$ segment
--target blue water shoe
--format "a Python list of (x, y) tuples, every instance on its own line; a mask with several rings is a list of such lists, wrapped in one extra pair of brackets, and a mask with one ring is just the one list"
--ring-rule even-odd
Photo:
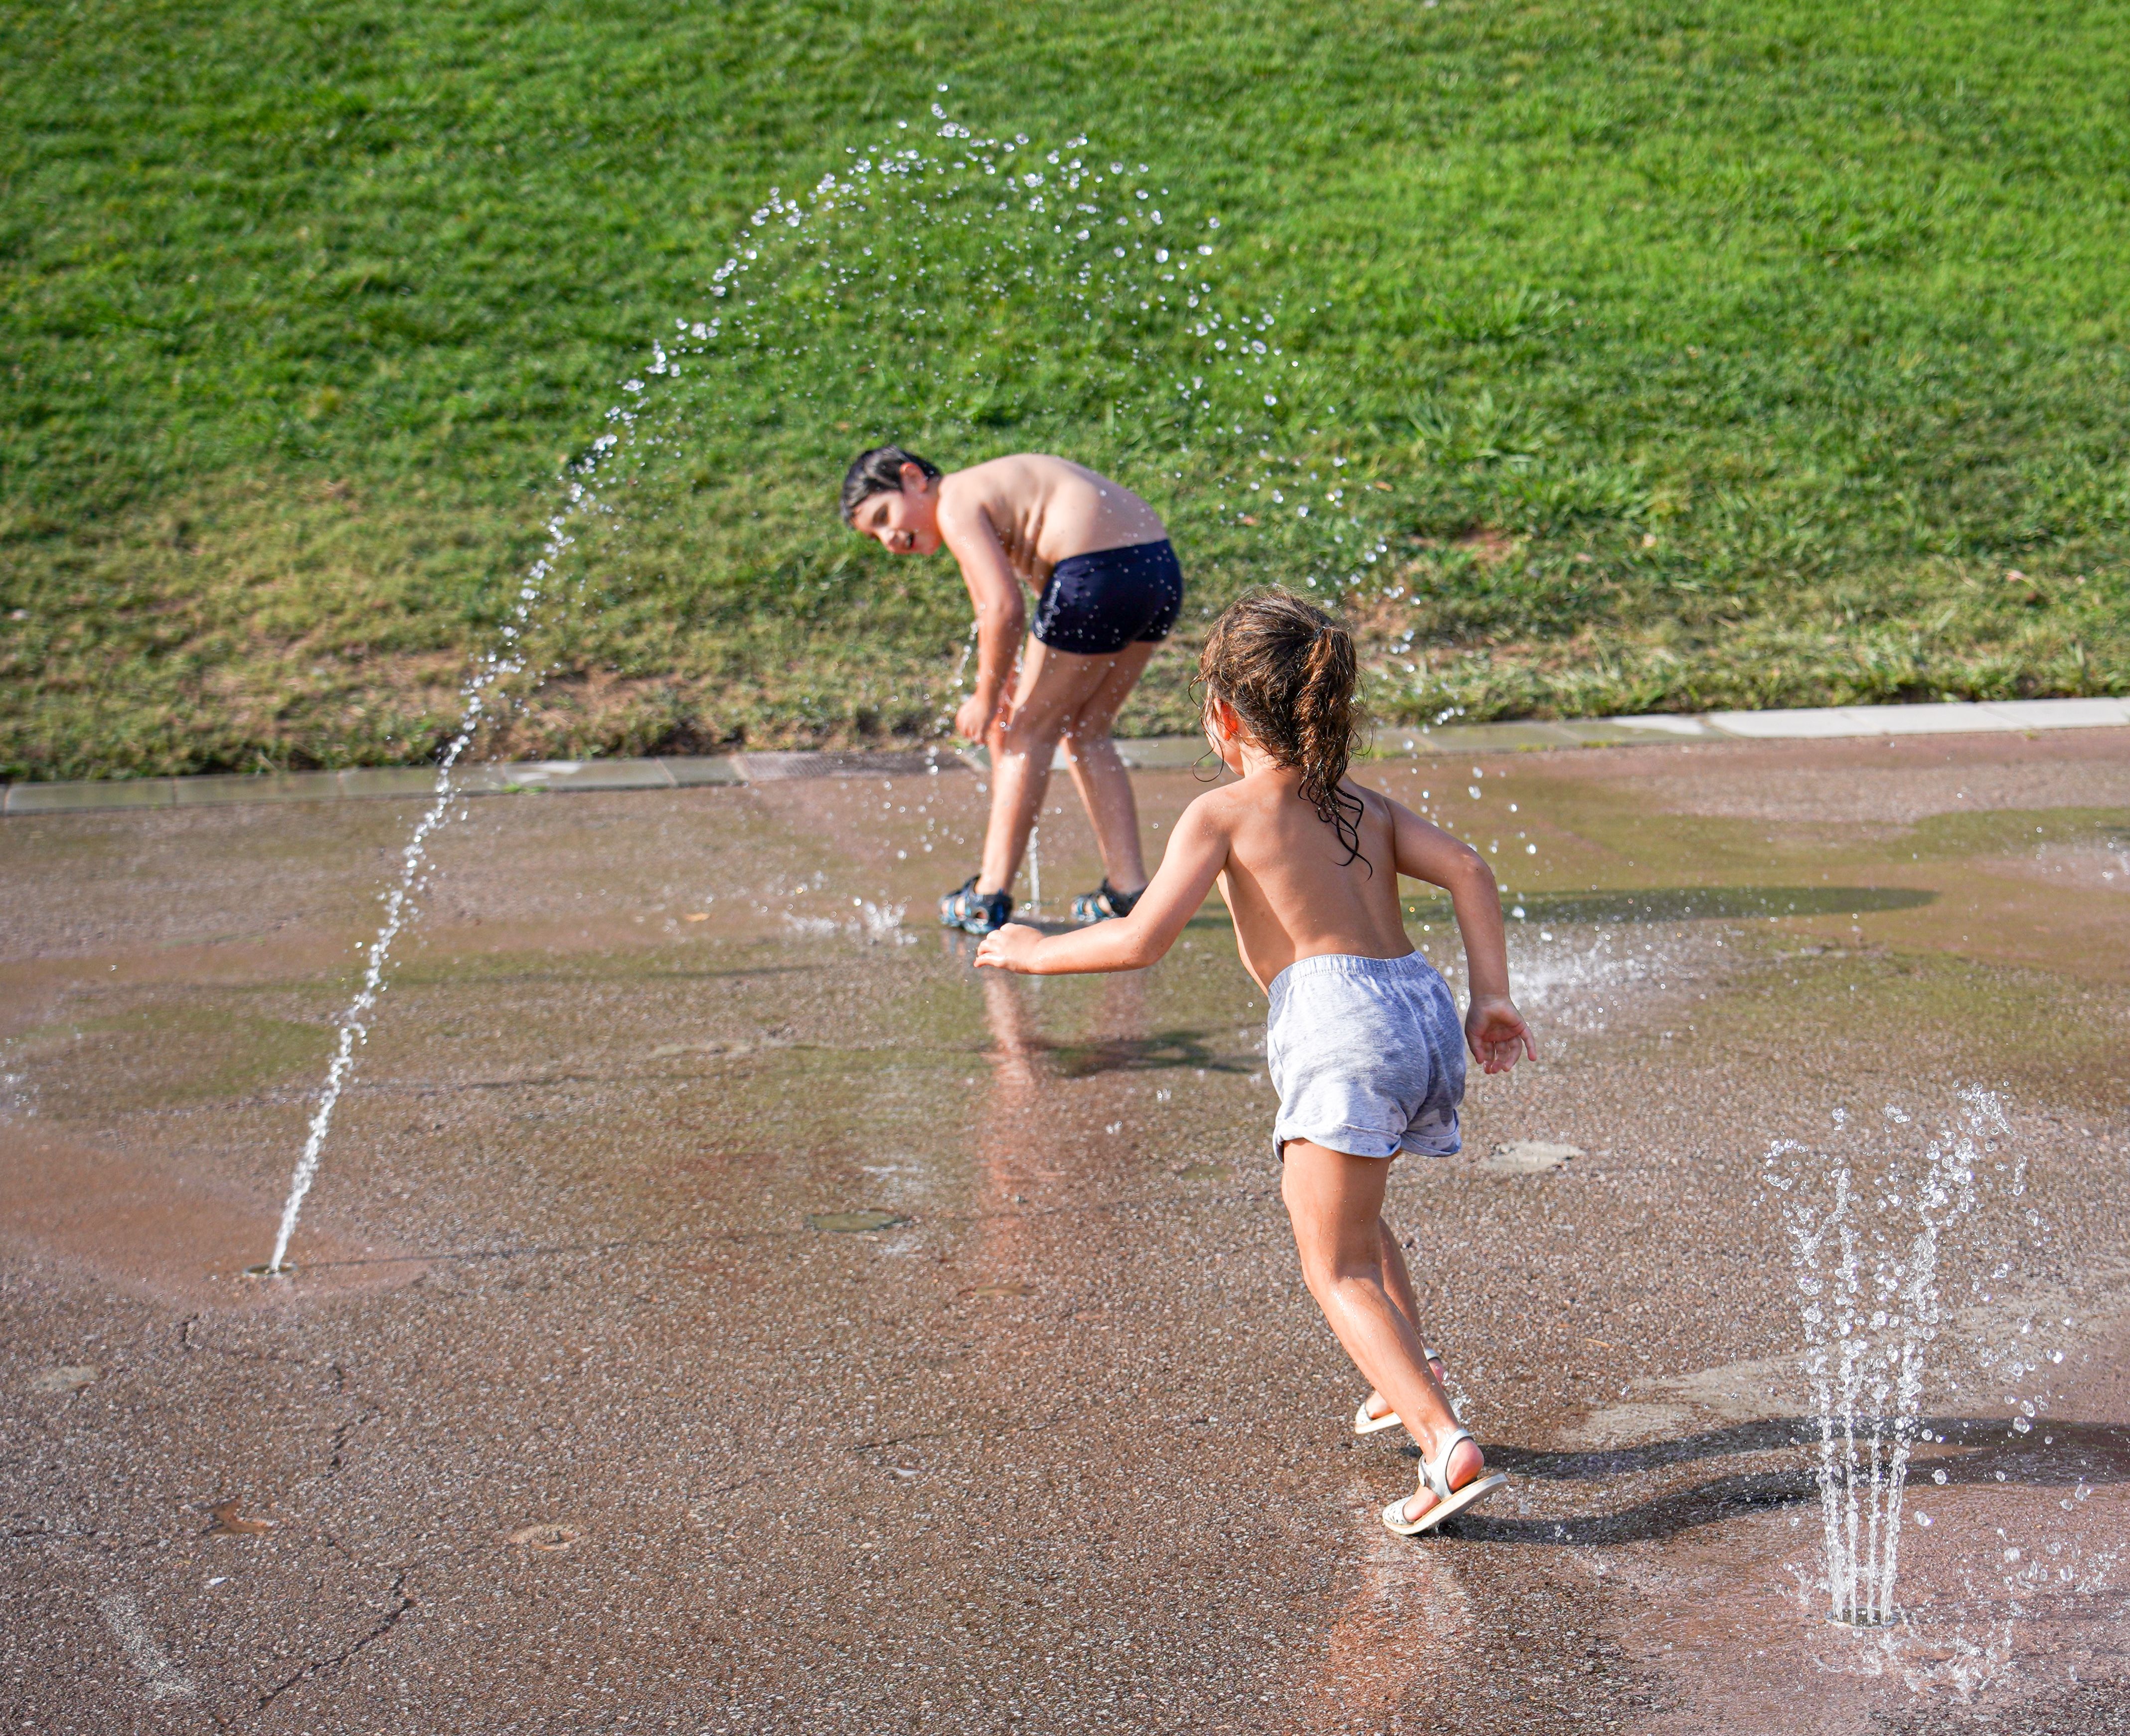
[(1005, 926), (1010, 918), (1014, 901), (1005, 889), (986, 895), (976, 891), (977, 876), (972, 875), (961, 888), (941, 899), (940, 918), (943, 926), (961, 928), (973, 935), (985, 936)]

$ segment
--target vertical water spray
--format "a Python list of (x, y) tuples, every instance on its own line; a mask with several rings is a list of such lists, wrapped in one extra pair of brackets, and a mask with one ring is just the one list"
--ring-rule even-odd
[[(392, 949), (415, 911), (413, 899), (423, 886), (431, 839), (447, 821), (455, 796), (454, 773), (490, 713), (498, 687), (526, 670), (526, 635), (559, 563), (574, 541), (571, 529), (580, 514), (596, 503), (589, 480), (618, 437), (609, 433), (579, 464), (561, 508), (548, 521), (543, 553), (528, 571), (495, 644), (480, 659), (462, 688), (460, 724), (439, 760), (434, 792), (403, 850), (398, 877), (384, 895), (384, 918), (367, 949), (364, 974), (356, 994), (338, 1018), (339, 1038), (292, 1180), (271, 1257), (258, 1273), (267, 1277), (285, 1273), (287, 1251), (316, 1173), (337, 1104), (352, 1071), (356, 1047), (366, 1039), (369, 1018), (384, 990)], [(617, 410), (609, 417), (626, 423), (628, 413)]]
[(1944, 1316), (1939, 1279), (1945, 1233), (1977, 1209), (1982, 1158), (2010, 1129), (1995, 1095), (1972, 1087), (1960, 1091), (1953, 1118), (1915, 1151), (1914, 1118), (1896, 1105), (1884, 1109), (1875, 1129), (1837, 1109), (1825, 1146), (1778, 1140), (1765, 1157), (1765, 1178), (1779, 1195), (1798, 1285), (1805, 1347), (1803, 1365), (1811, 1388), (1817, 1433), (1816, 1476), (1821, 1501), (1824, 1564), (1831, 1619), (1871, 1628), (1893, 1621), (1907, 1470), (1920, 1433), (1927, 1356)]

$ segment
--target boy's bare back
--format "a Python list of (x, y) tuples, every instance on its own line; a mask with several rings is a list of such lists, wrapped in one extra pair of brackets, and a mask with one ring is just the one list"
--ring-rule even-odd
[(1017, 575), (1039, 588), (1057, 563), (1071, 556), (1163, 540), (1168, 534), (1158, 514), (1133, 491), (1082, 465), (1050, 455), (1017, 453), (951, 473), (940, 479), (938, 511), (940, 530), (949, 548), (959, 556), (972, 538), (980, 540), (987, 528)]

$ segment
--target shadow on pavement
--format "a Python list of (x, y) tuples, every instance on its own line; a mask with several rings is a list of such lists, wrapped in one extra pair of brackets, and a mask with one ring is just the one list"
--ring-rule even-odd
[[(2130, 1426), (2051, 1421), (2022, 1436), (1996, 1419), (1940, 1417), (1920, 1419), (1910, 1482), (1943, 1471), (1946, 1486), (1999, 1482), (2031, 1488), (2130, 1482)], [(1613, 1544), (1661, 1539), (1749, 1512), (1817, 1501), (1819, 1485), (1811, 1464), (1803, 1462), (1737, 1473), (1659, 1496), (1619, 1511), (1529, 1520), (1475, 1514), (1444, 1526), (1444, 1532), (1474, 1541), (1532, 1543)], [(1633, 1447), (1555, 1452), (1494, 1444), (1485, 1448), (1489, 1467), (1533, 1480), (1592, 1481), (1636, 1475), (1717, 1456), (1811, 1449), (1821, 1440), (1817, 1419), (1788, 1418), (1750, 1423)], [(1943, 1445), (1919, 1438), (1925, 1433), (1946, 1438)]]

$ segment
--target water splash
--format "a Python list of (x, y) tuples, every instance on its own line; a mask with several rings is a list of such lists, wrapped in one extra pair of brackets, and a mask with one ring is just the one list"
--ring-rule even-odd
[[(1920, 1438), (1927, 1355), (1944, 1321), (1939, 1270), (1946, 1233), (1975, 1213), (1982, 1194), (1977, 1171), (2011, 1132), (1999, 1098), (1982, 1088), (1962, 1090), (1955, 1115), (1916, 1152), (1913, 1116), (1889, 1105), (1873, 1129), (1836, 1110), (1831, 1135), (1823, 1147), (1781, 1139), (1769, 1148), (1763, 1173), (1781, 1199), (1797, 1279), (1805, 1346), (1803, 1362), (1818, 1425), (1817, 1479), (1821, 1500), (1823, 1567), (1829, 1618), (1858, 1627), (1881, 1627), (1896, 1619), (1900, 1535), (1908, 1467)], [(2015, 1166), (2010, 1185), (2019, 1192), (2023, 1176)]]

